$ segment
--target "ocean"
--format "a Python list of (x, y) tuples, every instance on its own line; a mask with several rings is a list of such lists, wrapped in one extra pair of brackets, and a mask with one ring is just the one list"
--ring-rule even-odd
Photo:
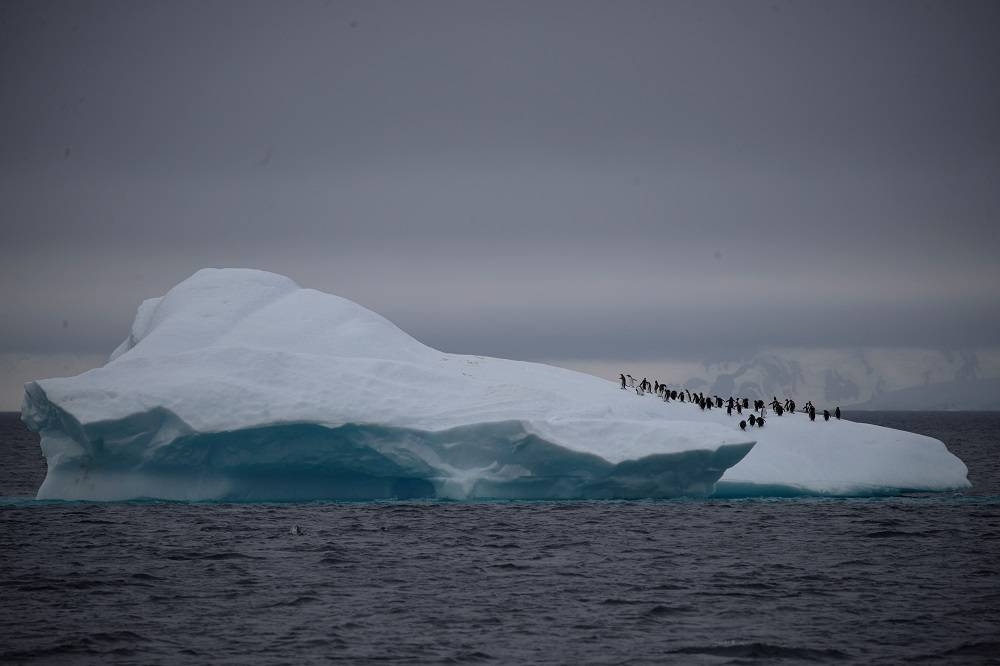
[(1000, 413), (855, 412), (847, 418), (936, 436), (967, 463), (973, 487), (966, 492), (875, 498), (715, 499), (615, 502), (411, 502), (247, 504), (138, 502), (98, 504), (31, 500), (46, 471), (36, 435), (25, 430), (15, 413), (0, 416), (0, 662), (61, 664), (292, 663), (352, 663), (737, 664), (773, 662), (1000, 664)]

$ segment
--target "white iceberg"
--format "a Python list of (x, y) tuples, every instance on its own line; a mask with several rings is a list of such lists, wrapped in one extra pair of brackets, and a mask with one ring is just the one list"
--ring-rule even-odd
[(49, 469), (38, 498), (113, 500), (139, 498), (231, 500), (367, 499), (389, 497), (506, 498), (623, 498), (713, 494), (720, 476), (729, 492), (769, 492), (774, 488), (833, 494), (871, 493), (891, 489), (941, 489), (967, 487), (965, 466), (935, 439), (850, 422), (810, 423), (797, 416), (770, 419), (765, 429), (743, 433), (723, 412), (641, 397), (596, 377), (541, 364), (443, 353), (423, 345), (380, 316), (346, 299), (298, 286), (287, 277), (248, 269), (205, 269), (139, 308), (130, 334), (103, 367), (75, 376), (27, 383), (21, 419), (39, 433)]
[[(804, 412), (779, 416), (769, 415), (763, 429), (752, 429), (752, 435), (757, 441), (752, 453), (727, 470), (717, 485), (715, 496), (751, 496), (824, 495), (847, 496), (887, 495), (911, 491), (936, 491), (957, 490), (970, 487), (967, 466), (940, 441), (926, 436), (899, 430), (845, 420), (824, 421), (821, 415), (812, 423)], [(731, 422), (723, 410), (713, 410), (710, 420), (717, 422)]]

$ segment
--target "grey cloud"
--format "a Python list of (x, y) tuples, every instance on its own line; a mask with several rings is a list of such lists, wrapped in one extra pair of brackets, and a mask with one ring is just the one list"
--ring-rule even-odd
[(779, 303), (748, 303), (721, 308), (710, 307), (647, 311), (603, 309), (599, 312), (476, 312), (432, 322), (404, 313), (395, 320), (425, 342), (450, 351), (506, 357), (541, 359), (581, 359), (598, 357), (594, 350), (604, 353), (603, 358), (642, 359), (705, 359), (714, 361), (746, 358), (763, 348), (834, 347), (910, 347), (970, 349), (994, 345), (1000, 337), (1000, 316), (995, 312), (973, 307), (877, 306), (838, 306), (784, 307)]
[(1, 351), (108, 351), (126, 334), (135, 306), (203, 266), (247, 265), (286, 273), (305, 285), (339, 293), (382, 312), (429, 344), (451, 350), (524, 358), (707, 357), (778, 345), (921, 345), (952, 349), (997, 343), (1000, 183), (1000, 9), (996, 3), (892, 2), (460, 2), (414, 3), (11, 2), (0, 7), (0, 234)]

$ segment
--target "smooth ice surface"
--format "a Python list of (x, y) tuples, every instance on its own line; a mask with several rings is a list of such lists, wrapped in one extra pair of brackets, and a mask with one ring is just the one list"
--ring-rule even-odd
[(870, 494), (905, 489), (934, 490), (967, 487), (966, 467), (937, 440), (901, 431), (848, 422), (810, 423), (802, 414), (769, 418), (766, 428), (743, 433), (723, 410), (702, 411), (688, 403), (664, 403), (652, 395), (638, 396), (597, 377), (540, 364), (444, 353), (421, 344), (382, 317), (346, 299), (300, 287), (286, 277), (248, 269), (205, 269), (139, 308), (130, 333), (104, 367), (73, 377), (27, 383), (21, 418), (40, 433), (49, 471), (37, 497), (111, 500), (147, 497), (178, 499), (285, 499), (415, 497), (488, 498), (620, 498), (695, 495), (719, 494)]
[[(970, 487), (967, 466), (937, 439), (905, 431), (845, 420), (824, 421), (821, 415), (812, 423), (804, 413), (777, 415), (770, 413), (763, 428), (752, 429), (752, 436), (758, 441), (753, 452), (736, 465), (727, 470), (717, 485), (717, 495), (868, 495), (891, 494), (903, 491), (938, 491)], [(713, 410), (707, 419), (722, 424), (734, 422), (721, 410)]]
[(739, 461), (754, 444), (746, 434), (697, 418), (672, 418), (662, 404), (640, 399), (597, 377), (540, 364), (443, 353), (423, 345), (380, 316), (346, 299), (301, 287), (286, 277), (247, 269), (205, 269), (139, 308), (129, 337), (116, 349), (107, 365), (72, 378), (27, 383), (22, 419), (40, 434), (50, 470), (38, 494), (40, 498), (122, 499), (141, 497), (184, 499), (289, 499), (407, 497), (499, 498), (657, 497), (709, 494), (724, 470)]

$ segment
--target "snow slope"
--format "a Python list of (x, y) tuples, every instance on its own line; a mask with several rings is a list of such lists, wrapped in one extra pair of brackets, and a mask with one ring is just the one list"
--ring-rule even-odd
[(540, 364), (439, 352), (416, 341), (382, 317), (346, 299), (304, 288), (279, 275), (247, 269), (205, 269), (139, 308), (130, 333), (106, 365), (74, 377), (27, 383), (21, 418), (40, 434), (49, 469), (38, 498), (114, 500), (147, 497), (194, 500), (419, 497), (482, 498), (621, 498), (699, 495), (719, 494), (871, 494), (907, 489), (938, 490), (967, 487), (966, 467), (938, 441), (909, 433), (850, 422), (810, 423), (802, 414), (770, 418), (765, 428), (742, 432), (724, 410), (702, 411), (687, 403), (664, 403), (652, 395), (639, 396), (593, 376)]
[[(765, 427), (748, 429), (746, 433), (757, 441), (752, 453), (725, 472), (717, 485), (716, 496), (736, 496), (839, 495), (856, 496), (894, 494), (905, 491), (942, 491), (969, 487), (967, 466), (938, 440), (914, 433), (845, 420), (824, 421), (821, 412), (814, 423), (803, 413), (776, 415), (768, 409)], [(697, 411), (705, 421), (731, 427), (750, 414), (728, 416), (723, 408), (702, 413), (698, 407), (688, 404), (675, 404), (681, 408), (678, 418), (688, 417), (684, 412)]]

